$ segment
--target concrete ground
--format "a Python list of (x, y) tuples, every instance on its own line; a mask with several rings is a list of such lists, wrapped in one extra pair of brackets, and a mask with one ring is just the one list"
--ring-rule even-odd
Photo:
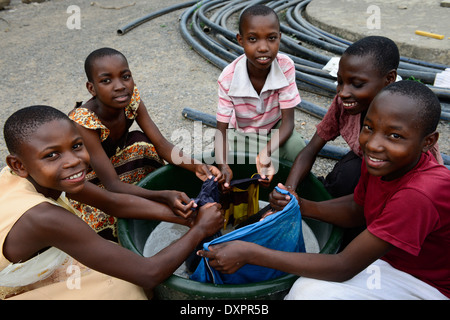
[[(314, 0), (306, 7), (306, 17), (313, 24), (324, 30), (349, 40), (354, 41), (368, 35), (380, 35), (388, 37), (395, 41), (399, 48), (401, 55), (422, 60), (450, 65), (450, 7), (440, 6), (441, 0), (399, 0), (395, 1), (389, 0)], [(442, 40), (415, 34), (416, 29), (445, 36)]]

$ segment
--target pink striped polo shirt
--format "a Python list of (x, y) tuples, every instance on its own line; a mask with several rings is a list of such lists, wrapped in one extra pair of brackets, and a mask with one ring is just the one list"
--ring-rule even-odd
[(254, 132), (258, 133), (262, 129), (270, 130), (281, 118), (281, 109), (294, 108), (301, 100), (295, 80), (295, 67), (293, 62), (288, 56), (279, 53), (276, 60), (272, 63), (270, 71), (259, 96), (250, 81), (247, 70), (247, 59), (244, 54), (239, 57), (230, 64), (224, 68), (218, 80), (219, 87), (218, 92), (219, 97), (218, 108), (216, 116), (217, 121), (227, 123), (231, 127), (247, 133)]

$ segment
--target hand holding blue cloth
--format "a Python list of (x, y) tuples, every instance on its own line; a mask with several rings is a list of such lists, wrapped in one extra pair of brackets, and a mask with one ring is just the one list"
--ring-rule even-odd
[[(302, 221), (299, 206), (296, 197), (291, 194), (287, 191), (276, 187), (277, 191), (283, 194), (290, 194), (291, 200), (282, 211), (277, 212), (268, 216), (264, 219), (231, 232), (204, 244), (204, 250), (209, 250), (208, 246), (230, 241), (237, 240), (252, 242), (271, 249), (290, 252), (305, 252), (305, 246), (302, 231)], [(210, 267), (208, 262), (209, 258), (203, 258), (195, 271), (190, 278), (195, 281), (218, 284), (240, 284), (264, 281), (276, 278), (286, 274), (278, 270), (249, 264), (245, 265), (233, 274), (224, 274)]]

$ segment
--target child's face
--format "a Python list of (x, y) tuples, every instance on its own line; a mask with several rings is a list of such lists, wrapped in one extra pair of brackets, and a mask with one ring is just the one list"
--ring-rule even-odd
[(272, 63), (276, 57), (279, 50), (281, 35), (276, 17), (272, 14), (265, 16), (251, 16), (244, 20), (241, 28), (243, 33), (237, 35), (237, 40), (244, 49), (248, 62), (249, 73), (256, 71), (269, 71)]
[(374, 99), (365, 117), (362, 130), (360, 134), (359, 141), (364, 155), (364, 159), (369, 173), (375, 176), (382, 176), (384, 180), (391, 180), (402, 176), (413, 168), (418, 162), (422, 152), (426, 152), (429, 148), (427, 137), (423, 137), (423, 131), (418, 114), (416, 103), (411, 99), (402, 95), (383, 92)]
[(99, 104), (104, 107), (124, 109), (130, 102), (132, 97), (135, 84), (127, 62), (121, 55), (113, 55), (96, 59), (92, 68), (92, 82), (87, 82), (87, 88), (92, 95), (96, 97), (98, 105)]
[(387, 76), (381, 76), (380, 74), (371, 63), (373, 58), (369, 56), (357, 56), (344, 54), (340, 60), (339, 65), (339, 69), (337, 73), (337, 94), (342, 100), (345, 111), (351, 115), (355, 115), (367, 110), (374, 97), (375, 97), (380, 90), (395, 79), (391, 79)]
[(20, 159), (23, 167), (18, 173), (19, 175), (30, 180), (38, 191), (49, 197), (56, 199), (62, 191), (69, 193), (74, 193), (78, 192), (83, 188), (86, 172), (90, 159), (87, 151), (84, 146), (82, 139), (76, 128), (70, 120), (55, 120), (42, 125), (22, 146), (20, 155), (16, 156)]

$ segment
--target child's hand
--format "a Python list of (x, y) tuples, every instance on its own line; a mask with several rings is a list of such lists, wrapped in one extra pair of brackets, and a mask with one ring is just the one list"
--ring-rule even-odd
[(175, 214), (184, 218), (188, 219), (193, 212), (193, 209), (197, 207), (197, 204), (192, 200), (183, 192), (171, 190), (165, 190), (165, 202), (172, 210)]
[(264, 152), (259, 153), (256, 158), (256, 163), (257, 171), (261, 176), (259, 183), (264, 186), (267, 187), (269, 186), (272, 180), (275, 173), (275, 169), (273, 166), (270, 156), (269, 156)]
[(246, 264), (245, 257), (246, 259), (247, 253), (245, 246), (249, 243), (241, 241), (232, 241), (214, 245), (209, 247), (209, 251), (203, 250), (199, 250), (196, 254), (202, 257), (209, 258), (209, 265), (218, 271), (223, 273), (230, 274), (235, 272), (244, 265)]
[[(280, 211), (289, 203), (291, 199), (290, 195), (287, 195), (279, 193), (278, 191), (274, 189), (269, 195), (269, 201), (272, 208), (276, 211)], [(297, 194), (296, 193), (292, 188), (286, 187), (283, 184), (279, 183), (278, 186), (280, 188), (288, 191), (298, 198)]]
[(222, 228), (223, 228), (224, 220), (223, 215), (221, 209), (221, 205), (217, 203), (208, 203), (202, 206), (201, 206), (195, 218), (193, 228), (201, 228), (202, 232), (204, 232), (204, 237), (212, 236)]
[(267, 217), (277, 212), (276, 210), (272, 209), (269, 210), (261, 216), (261, 217), (259, 221), (261, 221), (265, 219)]
[(195, 172), (197, 177), (203, 181), (210, 179), (214, 177), (214, 180), (217, 181), (222, 177), (222, 173), (221, 172), (217, 167), (210, 165), (202, 164), (198, 164), (196, 167)]
[(230, 189), (230, 183), (233, 177), (233, 173), (230, 167), (226, 164), (221, 164), (223, 165), (219, 165), (219, 166), (221, 173), (221, 178), (218, 179), (218, 183), (221, 184), (222, 184), (222, 191), (226, 192), (227, 191)]

